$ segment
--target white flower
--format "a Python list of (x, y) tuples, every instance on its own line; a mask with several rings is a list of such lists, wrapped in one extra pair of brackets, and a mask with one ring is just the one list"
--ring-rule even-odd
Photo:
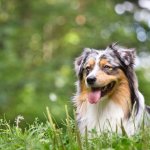
[(21, 120), (24, 120), (24, 117), (20, 115), (18, 115), (15, 120), (17, 129), (19, 126), (19, 122), (20, 124)]

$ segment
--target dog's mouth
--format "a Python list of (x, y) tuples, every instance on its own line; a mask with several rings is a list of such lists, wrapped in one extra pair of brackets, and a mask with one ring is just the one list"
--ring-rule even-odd
[(111, 91), (112, 91), (112, 90), (114, 87), (116, 82), (114, 81), (112, 81), (112, 82), (103, 87), (91, 87), (91, 90), (88, 94), (88, 99), (91, 104), (97, 103), (99, 100)]

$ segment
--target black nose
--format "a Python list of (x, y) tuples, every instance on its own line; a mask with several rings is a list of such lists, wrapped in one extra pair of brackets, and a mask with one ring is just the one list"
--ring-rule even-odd
[(96, 79), (96, 77), (92, 76), (93, 77), (88, 77), (87, 79), (87, 83), (91, 85), (95, 83)]

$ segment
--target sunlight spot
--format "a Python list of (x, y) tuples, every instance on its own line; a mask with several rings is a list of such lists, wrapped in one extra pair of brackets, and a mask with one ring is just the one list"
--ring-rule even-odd
[(137, 39), (142, 42), (145, 42), (147, 38), (147, 36), (145, 32), (146, 31), (139, 31), (137, 34)]
[(126, 1), (123, 3), (125, 7), (126, 12), (127, 11), (132, 12), (134, 8), (134, 6), (131, 2), (127, 1)]
[(75, 45), (79, 44), (80, 40), (80, 38), (76, 32), (69, 32), (65, 37), (65, 41), (68, 43)]
[(78, 15), (75, 19), (76, 23), (79, 25), (84, 25), (86, 22), (86, 17), (83, 15)]
[(140, 0), (138, 1), (139, 5), (143, 8), (146, 8), (150, 10), (150, 1), (148, 0)]
[(150, 15), (149, 11), (145, 10), (141, 10), (139, 11), (135, 11), (134, 15), (134, 19), (139, 22), (142, 21), (143, 21), (148, 24), (150, 19)]
[(55, 101), (57, 100), (57, 95), (54, 93), (50, 93), (49, 95), (49, 99), (54, 102)]
[(117, 14), (121, 15), (125, 13), (125, 9), (124, 5), (120, 4), (118, 4), (115, 6), (115, 10)]
[(60, 77), (58, 79), (58, 76), (55, 80), (55, 86), (59, 88), (60, 88), (64, 87), (65, 83), (65, 82), (64, 78)]
[(133, 12), (134, 6), (134, 4), (128, 1), (125, 1), (125, 2), (117, 4), (115, 7), (115, 10), (117, 14), (121, 15), (125, 13), (126, 11), (129, 12)]
[(144, 42), (147, 40), (147, 35), (144, 28), (140, 26), (136, 28), (137, 38), (139, 41)]

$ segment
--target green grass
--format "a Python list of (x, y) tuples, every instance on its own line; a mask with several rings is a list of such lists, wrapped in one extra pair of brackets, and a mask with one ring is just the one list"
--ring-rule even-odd
[(25, 150), (23, 149), (30, 150), (45, 150), (49, 149), (56, 150), (82, 150), (80, 149), (87, 150), (102, 150), (100, 149), (107, 150), (149, 150), (150, 148), (150, 129), (141, 129), (141, 130), (138, 134), (131, 137), (127, 137), (126, 135), (122, 136), (120, 134), (120, 136), (114, 133), (110, 135), (110, 133), (104, 133), (100, 135), (97, 135), (95, 131), (92, 132), (93, 138), (89, 137), (88, 138), (88, 133), (83, 136), (80, 135), (76, 122), (69, 116), (67, 109), (66, 110), (66, 119), (63, 123), (64, 128), (59, 128), (53, 121), (50, 113), (47, 107), (47, 119), (46, 123), (42, 123), (37, 118), (32, 125), (28, 125), (27, 129), (22, 130), (19, 126), (21, 124), (19, 124), (22, 118), (18, 117), (16, 120), (16, 124), (12, 126), (4, 119), (0, 119), (0, 149), (5, 150)]

